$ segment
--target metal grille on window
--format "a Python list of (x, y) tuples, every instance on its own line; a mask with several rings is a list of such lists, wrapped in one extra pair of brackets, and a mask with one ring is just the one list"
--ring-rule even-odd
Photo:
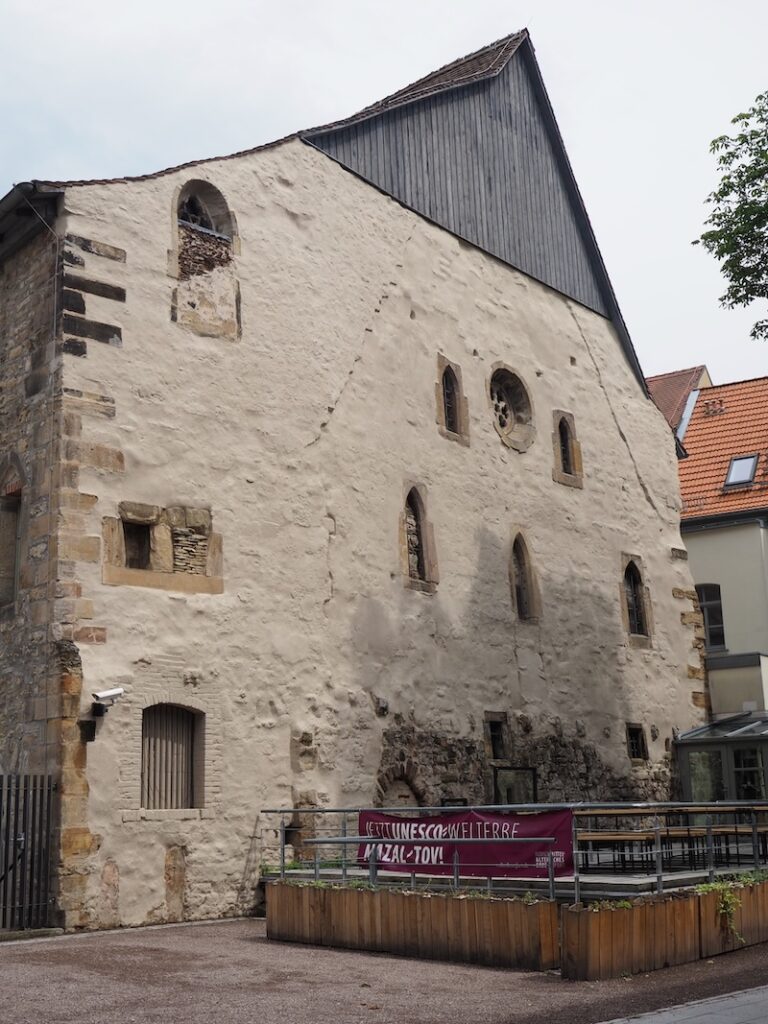
[(628, 752), (630, 758), (634, 760), (648, 760), (647, 744), (644, 729), (641, 725), (627, 724), (626, 728)]
[(445, 428), (448, 432), (459, 434), (459, 393), (458, 382), (454, 373), (449, 366), (443, 371), (442, 382)]
[(405, 522), (408, 564), (408, 571), (410, 578), (426, 582), (426, 577), (422, 529), (418, 505), (416, 497), (412, 491), (407, 497), (405, 509)]
[(644, 605), (642, 580), (639, 572), (634, 563), (630, 562), (627, 566), (624, 576), (624, 587), (628, 618), (629, 632), (636, 635), (647, 635), (647, 628)]
[(515, 540), (513, 547), (513, 579), (515, 602), (518, 618), (523, 619), (531, 619), (532, 611), (529, 571), (526, 553), (520, 537)]
[(572, 460), (570, 431), (567, 423), (565, 419), (561, 417), (558, 428), (561, 464), (561, 469), (564, 474), (573, 474), (573, 465)]
[(724, 624), (720, 586), (716, 584), (703, 584), (695, 586), (703, 616), (707, 649), (725, 649)]
[(142, 721), (142, 807), (149, 809), (194, 808), (194, 740), (196, 715), (185, 708), (166, 704), (158, 704), (144, 710)]

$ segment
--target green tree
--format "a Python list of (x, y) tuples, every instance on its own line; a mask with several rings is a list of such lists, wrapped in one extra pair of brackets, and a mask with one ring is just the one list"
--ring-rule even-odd
[[(758, 299), (768, 299), (768, 91), (757, 96), (751, 108), (732, 119), (732, 123), (737, 129), (734, 135), (723, 135), (711, 141), (710, 150), (717, 158), (718, 168), (722, 175), (719, 185), (706, 199), (712, 209), (705, 223), (708, 227), (693, 244), (700, 244), (719, 261), (728, 286), (720, 301), (725, 308), (745, 306)], [(754, 339), (768, 339), (768, 318), (756, 321), (750, 333)]]

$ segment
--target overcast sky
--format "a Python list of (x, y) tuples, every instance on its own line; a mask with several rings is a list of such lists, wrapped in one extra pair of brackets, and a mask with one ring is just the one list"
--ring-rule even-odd
[(583, 196), (633, 340), (647, 375), (706, 362), (716, 383), (768, 374), (768, 348), (747, 336), (758, 311), (723, 311), (717, 301), (724, 288), (715, 260), (689, 243), (703, 229), (704, 199), (718, 180), (708, 141), (729, 129), (729, 119), (768, 87), (768, 2), (764, 0), (525, 0), (325, 0), (266, 3), (259, 0), (171, 0), (0, 0), (0, 195), (17, 182), (33, 178), (70, 179), (140, 174), (196, 158), (226, 154), (349, 114), (447, 62), (527, 25)]

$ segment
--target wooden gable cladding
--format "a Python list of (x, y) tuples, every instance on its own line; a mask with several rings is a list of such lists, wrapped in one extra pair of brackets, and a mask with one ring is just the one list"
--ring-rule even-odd
[(604, 265), (553, 114), (528, 33), (488, 71), (465, 84), (458, 61), (447, 84), (411, 100), (405, 93), (397, 103), (376, 105), (347, 120), (303, 133), (301, 138), (399, 202), (470, 243), (613, 322), (626, 357), (644, 392), (645, 382)]
[(466, 240), (603, 315), (608, 315), (607, 302), (565, 180), (528, 64), (520, 48), (496, 76), (466, 86), (445, 91), (331, 131), (308, 137), (315, 146), (399, 201)]

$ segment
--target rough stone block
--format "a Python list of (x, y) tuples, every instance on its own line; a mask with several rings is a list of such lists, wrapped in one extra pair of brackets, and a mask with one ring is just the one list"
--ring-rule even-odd
[(65, 535), (59, 537), (59, 553), (61, 558), (82, 562), (99, 563), (101, 555), (101, 539), (97, 536)]
[(121, 519), (133, 523), (147, 525), (151, 525), (158, 522), (160, 517), (160, 509), (158, 506), (129, 501), (121, 501), (118, 505), (118, 511)]
[(202, 508), (186, 508), (186, 524), (188, 528), (195, 530), (199, 532), (209, 533), (212, 525), (212, 519), (210, 510)]
[(78, 628), (74, 631), (73, 638), (76, 642), (90, 644), (101, 644), (106, 643), (107, 637), (107, 631), (105, 627), (101, 627), (86, 625)]
[(173, 572), (174, 558), (172, 534), (171, 527), (164, 523), (160, 523), (151, 530), (150, 546), (150, 565), (152, 570), (160, 572)]

